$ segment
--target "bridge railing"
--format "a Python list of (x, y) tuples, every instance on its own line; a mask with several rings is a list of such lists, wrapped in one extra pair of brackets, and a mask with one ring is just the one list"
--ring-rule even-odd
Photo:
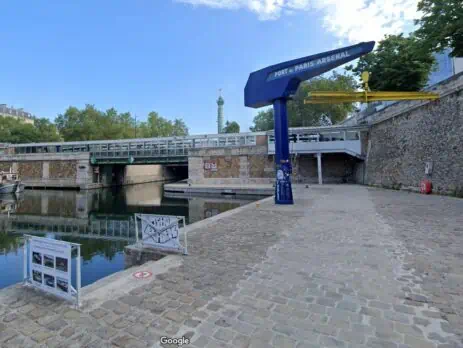
[[(328, 153), (344, 152), (356, 156), (361, 156), (361, 151), (360, 130), (356, 129), (353, 130), (343, 129), (338, 130), (334, 129), (329, 130), (299, 129), (290, 130), (289, 134), (290, 148), (290, 153), (297, 153), (301, 154), (308, 153), (319, 153), (317, 152)], [(268, 154), (275, 154), (275, 139), (274, 134), (269, 134), (268, 139)]]

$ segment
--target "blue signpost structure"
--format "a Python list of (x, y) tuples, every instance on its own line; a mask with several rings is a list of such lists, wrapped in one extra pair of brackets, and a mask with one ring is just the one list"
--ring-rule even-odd
[(245, 106), (256, 108), (273, 105), (274, 111), (275, 155), (276, 172), (275, 199), (275, 204), (293, 204), (293, 200), (291, 184), (291, 166), (289, 150), (287, 106), (287, 102), (296, 92), (301, 82), (320, 75), (326, 72), (372, 51), (376, 42), (372, 41), (358, 44), (289, 61), (274, 65), (251, 73), (245, 88)]

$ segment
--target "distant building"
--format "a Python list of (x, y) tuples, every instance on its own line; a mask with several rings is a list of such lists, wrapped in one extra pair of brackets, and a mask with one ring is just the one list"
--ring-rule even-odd
[(5, 104), (0, 104), (0, 116), (14, 118), (20, 120), (25, 123), (31, 124), (35, 124), (34, 123), (33, 115), (31, 113), (25, 112), (22, 108), (16, 109), (12, 107), (9, 107)]
[(431, 86), (444, 80), (462, 71), (463, 71), (463, 57), (450, 57), (450, 49), (445, 49), (442, 53), (438, 53), (434, 54), (437, 63), (436, 70), (432, 72), (429, 76), (428, 81), (428, 86)]

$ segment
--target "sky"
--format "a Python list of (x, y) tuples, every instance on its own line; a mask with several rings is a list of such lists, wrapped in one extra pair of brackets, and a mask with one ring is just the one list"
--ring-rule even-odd
[(1, 56), (0, 102), (53, 120), (70, 106), (84, 107), (88, 103), (104, 110), (113, 107), (122, 112), (130, 111), (140, 121), (146, 120), (148, 113), (154, 110), (167, 119), (183, 118), (190, 130), (190, 134), (216, 133), (217, 99), (220, 88), (225, 101), (224, 110), (225, 120), (239, 122), (242, 131), (248, 130), (258, 110), (244, 107), (244, 88), (250, 72), (287, 60), (309, 55), (360, 42), (381, 39), (384, 35), (409, 31), (413, 26), (413, 19), (419, 17), (416, 11), (417, 0), (131, 0), (50, 0), (36, 1), (17, 0), (1, 2), (2, 26), (0, 33)]

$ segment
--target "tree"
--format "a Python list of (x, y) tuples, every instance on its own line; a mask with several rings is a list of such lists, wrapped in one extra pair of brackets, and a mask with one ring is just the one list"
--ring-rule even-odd
[[(304, 100), (310, 91), (354, 91), (357, 87), (357, 83), (352, 76), (333, 72), (331, 76), (327, 77), (317, 77), (301, 84), (292, 100), (288, 102), (288, 122), (290, 127), (322, 126), (328, 124), (335, 124), (345, 119), (349, 113), (355, 110), (353, 103), (333, 104), (304, 104)], [(271, 108), (260, 112), (253, 118), (254, 126), (249, 128), (252, 131), (266, 131), (274, 128), (273, 109)]]
[(24, 123), (23, 121), (15, 119), (11, 117), (0, 117), (0, 136), (1, 142), (12, 143), (22, 143), (45, 142), (57, 141), (61, 140), (55, 126), (47, 119), (35, 119), (33, 124)]
[(416, 31), (416, 35), (420, 40), (422, 47), (428, 51), (438, 52), (448, 48), (452, 49), (451, 55), (460, 57), (463, 56), (463, 4), (461, 0), (421, 0), (418, 4), (418, 10), (424, 14), (421, 19), (416, 20), (416, 24), (420, 25), (420, 28)]
[(255, 116), (253, 120), (254, 126), (250, 127), (251, 132), (257, 132), (270, 130), (274, 128), (273, 110), (274, 109), (270, 108), (262, 111), (259, 111), (257, 115)]
[(429, 74), (433, 67), (435, 60), (431, 52), (424, 52), (420, 46), (420, 41), (413, 36), (405, 37), (402, 34), (398, 35), (387, 35), (379, 44), (376, 50), (360, 58), (356, 66), (348, 66), (346, 70), (352, 70), (356, 76), (360, 76), (362, 72), (366, 71), (370, 72), (370, 76), (369, 85), (372, 90), (385, 91), (417, 91), (423, 88), (427, 83)]
[(186, 125), (183, 120), (179, 119), (175, 119), (173, 122), (162, 117), (158, 113), (153, 111), (149, 113), (147, 122), (142, 122), (139, 127), (141, 133), (143, 137), (158, 137), (179, 136), (183, 136), (188, 135), (188, 129)]
[(238, 133), (240, 132), (240, 128), (239, 124), (235, 121), (230, 122), (228, 121), (227, 121), (223, 130), (223, 133)]

